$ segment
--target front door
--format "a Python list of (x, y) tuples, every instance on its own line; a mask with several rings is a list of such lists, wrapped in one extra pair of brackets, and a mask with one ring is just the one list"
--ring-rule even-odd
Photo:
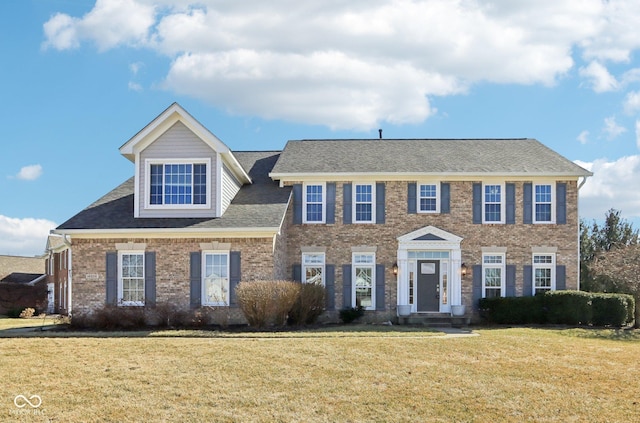
[(439, 294), (440, 272), (440, 262), (437, 260), (421, 260), (417, 262), (418, 267), (417, 290), (417, 312), (438, 312), (440, 301)]

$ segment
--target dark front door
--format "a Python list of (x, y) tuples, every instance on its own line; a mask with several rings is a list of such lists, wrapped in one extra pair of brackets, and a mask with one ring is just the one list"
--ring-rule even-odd
[(439, 282), (440, 276), (439, 261), (435, 260), (422, 260), (417, 263), (418, 270), (417, 287), (417, 312), (439, 312)]

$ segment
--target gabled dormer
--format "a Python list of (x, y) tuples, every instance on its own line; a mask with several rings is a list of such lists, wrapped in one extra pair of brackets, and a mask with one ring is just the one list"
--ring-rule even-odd
[(178, 103), (174, 103), (120, 148), (120, 153), (135, 164), (134, 218), (182, 218), (187, 217), (204, 218), (221, 217), (226, 209), (242, 185), (251, 183), (251, 179), (225, 144), (189, 114)]

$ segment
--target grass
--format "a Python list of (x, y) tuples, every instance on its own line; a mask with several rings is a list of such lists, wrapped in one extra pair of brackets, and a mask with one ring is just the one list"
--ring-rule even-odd
[(39, 395), (43, 401), (38, 413), (19, 417), (39, 421), (293, 421), (440, 421), (444, 422), (543, 421), (639, 421), (640, 401), (637, 397), (639, 344), (637, 332), (513, 328), (476, 330), (480, 337), (446, 338), (439, 333), (413, 328), (365, 326), (281, 333), (228, 333), (197, 331), (84, 332), (62, 333), (48, 331), (0, 339), (0, 421), (15, 419), (15, 395)]
[(22, 328), (35, 327), (50, 326), (56, 324), (57, 321), (55, 317), (47, 315), (43, 317), (19, 318), (0, 318), (0, 331), (8, 329)]

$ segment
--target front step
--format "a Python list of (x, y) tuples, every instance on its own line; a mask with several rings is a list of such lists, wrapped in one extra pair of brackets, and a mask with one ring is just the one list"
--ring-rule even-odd
[(404, 316), (398, 317), (398, 323), (401, 325), (420, 325), (437, 328), (438, 327), (460, 327), (467, 326), (470, 322), (470, 317), (462, 316), (452, 316), (447, 313), (413, 313), (409, 316)]

